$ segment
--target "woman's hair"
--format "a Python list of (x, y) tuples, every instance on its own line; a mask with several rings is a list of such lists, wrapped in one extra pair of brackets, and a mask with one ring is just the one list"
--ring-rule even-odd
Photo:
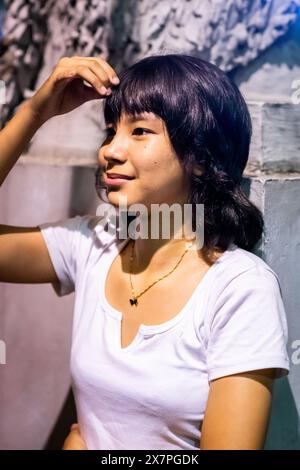
[[(190, 177), (191, 187), (188, 203), (192, 204), (193, 211), (192, 226), (196, 231), (196, 204), (204, 204), (204, 232), (203, 249), (205, 253), (217, 249), (226, 250), (232, 242), (244, 249), (251, 250), (260, 239), (264, 228), (263, 216), (257, 207), (249, 201), (240, 186), (242, 175), (248, 159), (252, 130), (250, 114), (244, 99), (235, 83), (231, 81), (223, 71), (213, 64), (194, 56), (182, 54), (148, 55), (119, 74), (120, 84), (112, 89), (112, 94), (105, 100), (104, 117), (106, 122), (115, 125), (119, 122), (122, 113), (133, 115), (143, 112), (152, 112), (164, 121), (171, 142), (180, 162)], [(193, 172), (194, 167), (201, 171)]]

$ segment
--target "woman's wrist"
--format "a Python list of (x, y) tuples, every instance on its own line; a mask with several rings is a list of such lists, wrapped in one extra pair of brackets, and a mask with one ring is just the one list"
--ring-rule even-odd
[(20, 109), (21, 111), (21, 108), (26, 115), (26, 118), (30, 124), (37, 128), (35, 129), (38, 130), (45, 122), (45, 120), (43, 120), (37, 111), (35, 111), (31, 98), (26, 101), (23, 104)]

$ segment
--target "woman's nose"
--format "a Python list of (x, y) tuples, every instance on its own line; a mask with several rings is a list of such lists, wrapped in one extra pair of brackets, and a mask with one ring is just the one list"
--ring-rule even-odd
[(113, 150), (114, 151), (105, 152), (103, 155), (104, 160), (109, 163), (111, 161), (116, 161), (114, 160), (121, 161), (126, 161), (125, 153), (121, 151), (117, 151)]
[(124, 162), (127, 158), (127, 153), (126, 146), (125, 142), (122, 143), (120, 139), (118, 139), (114, 138), (109, 144), (103, 146), (102, 151), (102, 153), (100, 149), (99, 155), (101, 153), (104, 160), (108, 162), (111, 160), (118, 160)]
[(98, 161), (100, 164), (104, 164), (107, 168), (109, 166), (110, 162), (114, 162), (118, 161), (120, 162), (124, 162), (128, 159), (123, 151), (117, 151), (113, 149), (111, 150), (106, 150), (104, 151), (100, 149), (98, 153)]

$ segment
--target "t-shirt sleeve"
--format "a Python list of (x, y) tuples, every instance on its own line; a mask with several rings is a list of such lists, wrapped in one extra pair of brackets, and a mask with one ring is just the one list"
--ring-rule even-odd
[(256, 266), (250, 268), (234, 277), (226, 286), (220, 294), (213, 308), (207, 324), (207, 364), (209, 381), (224, 376), (254, 370), (269, 368), (276, 368), (276, 378), (287, 375), (289, 371), (289, 361), (287, 351), (287, 326), (286, 315), (281, 294), (281, 289), (277, 276), (273, 271), (261, 266)]
[(59, 281), (58, 283), (52, 283), (53, 287), (58, 296), (63, 296), (72, 293), (75, 289), (75, 284), (77, 268), (79, 243), (80, 243), (80, 227), (85, 217), (80, 216), (77, 216), (53, 222), (43, 223), (38, 225), (46, 243), (51, 260)]

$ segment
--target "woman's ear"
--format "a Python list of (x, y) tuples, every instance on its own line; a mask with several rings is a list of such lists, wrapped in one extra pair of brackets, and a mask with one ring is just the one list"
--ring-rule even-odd
[(197, 164), (195, 164), (192, 169), (192, 174), (196, 175), (197, 176), (201, 176), (203, 174), (204, 170), (203, 165)]

